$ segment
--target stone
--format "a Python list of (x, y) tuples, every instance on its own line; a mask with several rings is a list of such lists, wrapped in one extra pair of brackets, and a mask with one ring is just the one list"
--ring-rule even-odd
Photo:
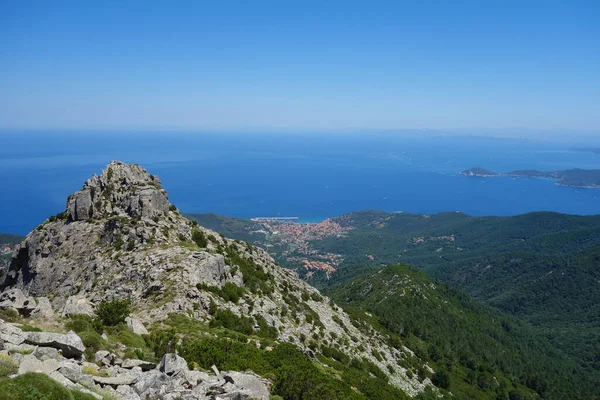
[(0, 309), (13, 308), (17, 310), (23, 307), (28, 298), (23, 294), (21, 290), (17, 288), (7, 290), (0, 294)]
[(0, 309), (14, 309), (20, 314), (27, 317), (30, 316), (33, 311), (37, 305), (35, 298), (31, 297), (26, 297), (20, 289), (16, 288), (7, 290), (0, 294)]
[(58, 371), (65, 377), (70, 380), (74, 382), (80, 382), (84, 380), (84, 375), (81, 370), (80, 364), (68, 362), (70, 363), (63, 363)]
[(136, 393), (144, 398), (150, 397), (144, 395), (153, 389), (159, 388), (169, 380), (167, 375), (157, 370), (151, 370), (138, 377), (136, 381), (132, 386)]
[[(240, 398), (248, 398), (264, 400), (269, 400), (269, 389), (262, 378), (254, 374), (231, 371), (223, 374), (225, 379), (229, 378), (233, 381), (232, 383), (236, 388), (240, 389), (240, 396), (243, 394), (248, 396), (246, 397), (237, 397)], [(228, 397), (234, 400), (235, 397)]]
[(86, 297), (82, 296), (69, 296), (61, 312), (61, 317), (68, 317), (68, 316), (81, 314), (91, 316), (95, 316), (94, 310), (94, 306)]
[(117, 395), (119, 399), (124, 400), (138, 400), (142, 399), (140, 397), (131, 386), (123, 385), (117, 387), (116, 392)]
[(77, 387), (75, 383), (63, 376), (60, 372), (56, 371), (54, 371), (48, 375), (55, 380), (62, 384), (68, 388), (75, 388)]
[(25, 341), (25, 333), (19, 328), (9, 323), (5, 323), (4, 321), (0, 320), (0, 340), (4, 341), (7, 344), (19, 345)]
[(136, 367), (140, 367), (142, 371), (147, 371), (156, 368), (156, 364), (152, 362), (148, 361), (132, 359), (128, 359), (124, 360), (122, 364), (121, 363), (122, 368), (129, 369), (135, 368)]
[(55, 315), (50, 302), (47, 297), (39, 297), (37, 300), (37, 305), (31, 314), (31, 317), (44, 318), (51, 318)]
[(36, 372), (43, 373), (49, 375), (53, 372), (59, 369), (60, 365), (57, 361), (53, 359), (49, 359), (44, 361), (39, 361), (36, 357), (30, 354), (24, 356), (20, 363), (19, 368), (18, 374), (20, 375), (29, 372)]
[(159, 366), (159, 370), (169, 376), (181, 371), (189, 371), (187, 363), (183, 358), (173, 353), (169, 353), (164, 355), (161, 361)]
[(146, 328), (141, 321), (134, 316), (130, 314), (125, 320), (126, 323), (133, 333), (140, 335), (149, 334), (148, 330)]
[(96, 352), (94, 356), (94, 360), (96, 363), (100, 362), (106, 358), (110, 355), (110, 352), (105, 350), (100, 350)]
[(123, 374), (123, 375), (105, 377), (103, 376), (93, 376), (92, 379), (97, 383), (103, 386), (111, 386), (115, 387), (121, 385), (129, 385), (133, 384), (136, 380), (136, 378), (132, 376)]
[(85, 350), (85, 348), (80, 337), (74, 331), (70, 331), (66, 334), (48, 332), (29, 332), (25, 333), (25, 343), (45, 347), (52, 347), (61, 351), (63, 356), (69, 358), (77, 358), (81, 356)]
[(56, 359), (60, 357), (58, 350), (54, 348), (48, 347), (42, 347), (36, 346), (32, 354), (38, 358), (40, 358), (44, 357)]

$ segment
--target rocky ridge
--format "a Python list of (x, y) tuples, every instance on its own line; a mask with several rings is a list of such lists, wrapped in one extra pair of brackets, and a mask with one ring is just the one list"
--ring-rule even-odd
[[(299, 278), (296, 273), (278, 266), (267, 253), (248, 244), (227, 239), (184, 218), (168, 200), (168, 196), (158, 179), (139, 166), (112, 161), (100, 176), (91, 177), (81, 190), (68, 197), (66, 211), (50, 218), (28, 235), (15, 251), (6, 277), (0, 289), (20, 289), (26, 298), (44, 298), (62, 316), (81, 314), (94, 315), (95, 305), (102, 301), (130, 298), (134, 314), (129, 324), (142, 333), (146, 326), (164, 319), (171, 313), (179, 313), (200, 321), (212, 321), (215, 310), (227, 310), (237, 316), (254, 316), (256, 331), (261, 329), (258, 319), (264, 320), (280, 342), (290, 342), (309, 353), (321, 351), (306, 338), (317, 337), (339, 348), (353, 358), (369, 360), (388, 376), (389, 382), (412, 397), (432, 384), (426, 377), (422, 382), (409, 369), (406, 360), (415, 358), (414, 353), (405, 347), (393, 348), (376, 329), (362, 327), (344, 311)], [(234, 302), (218, 293), (226, 286), (235, 285), (243, 295)]]

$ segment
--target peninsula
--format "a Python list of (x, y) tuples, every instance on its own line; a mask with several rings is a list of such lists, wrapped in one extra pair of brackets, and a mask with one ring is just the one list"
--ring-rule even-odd
[(476, 167), (461, 172), (462, 175), (473, 177), (486, 177), (505, 176), (518, 177), (543, 178), (556, 180), (556, 185), (582, 188), (600, 188), (600, 170), (573, 169), (558, 171), (519, 170), (503, 173), (497, 173), (480, 167)]

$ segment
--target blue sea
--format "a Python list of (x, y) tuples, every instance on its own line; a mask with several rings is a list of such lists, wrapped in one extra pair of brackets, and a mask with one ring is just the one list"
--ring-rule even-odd
[(556, 170), (573, 168), (600, 169), (600, 155), (571, 151), (569, 142), (430, 135), (399, 136), (388, 134), (329, 134), (118, 132), (7, 131), (0, 133), (0, 232), (26, 234), (49, 216), (64, 210), (67, 196), (80, 188), (88, 177), (98, 173), (113, 159), (140, 164), (161, 178), (172, 202), (186, 213), (216, 213), (240, 217), (273, 216), (296, 216), (305, 221), (315, 221), (353, 211), (368, 209), (422, 213), (460, 211), (474, 215), (511, 215), (543, 210), (577, 214), (600, 214), (600, 189), (582, 189), (556, 186), (553, 181), (521, 178), (471, 178), (459, 175), (460, 171), (477, 166), (500, 172), (518, 169)]

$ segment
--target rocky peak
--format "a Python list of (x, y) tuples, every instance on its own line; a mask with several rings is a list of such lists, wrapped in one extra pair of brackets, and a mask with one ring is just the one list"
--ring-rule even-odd
[(95, 175), (86, 181), (82, 189), (70, 196), (67, 201), (67, 211), (70, 221), (77, 221), (102, 218), (114, 216), (127, 216), (135, 218), (150, 217), (167, 214), (170, 204), (168, 200), (167, 192), (163, 189), (159, 178), (150, 174), (141, 166), (134, 164), (128, 164), (118, 161), (111, 161), (109, 165), (104, 169), (100, 176)]

